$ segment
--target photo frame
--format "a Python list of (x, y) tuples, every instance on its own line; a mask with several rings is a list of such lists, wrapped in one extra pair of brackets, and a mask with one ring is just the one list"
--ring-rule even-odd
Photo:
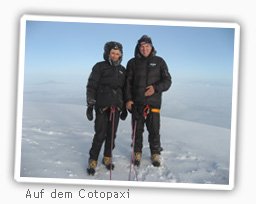
[[(233, 190), (235, 181), (235, 159), (237, 130), (237, 111), (240, 27), (237, 23), (229, 22), (209, 22), (112, 18), (97, 18), (60, 16), (22, 15), (20, 22), (19, 65), (17, 103), (17, 118), (15, 168), (15, 180), (19, 182), (104, 185), (118, 186), (153, 187), (191, 189)], [(150, 152), (145, 128), (144, 135), (142, 163), (140, 167), (133, 171), (133, 179), (129, 180), (131, 149), (131, 139), (132, 131), (130, 113), (125, 121), (120, 121), (117, 133), (116, 144), (113, 154), (113, 159), (116, 166), (109, 181), (109, 173), (99, 161), (95, 176), (87, 175), (86, 170), (90, 148), (94, 132), (94, 123), (87, 120), (85, 116), (86, 106), (86, 84), (90, 73), (95, 63), (103, 60), (103, 48), (105, 43), (114, 40), (122, 43), (124, 51), (122, 63), (125, 67), (130, 58), (134, 57), (134, 50), (137, 42), (143, 34), (150, 35), (158, 54), (165, 59), (172, 77), (172, 84), (170, 90), (164, 92), (161, 111), (161, 139), (163, 150), (160, 155), (162, 164), (158, 169), (150, 164)]]

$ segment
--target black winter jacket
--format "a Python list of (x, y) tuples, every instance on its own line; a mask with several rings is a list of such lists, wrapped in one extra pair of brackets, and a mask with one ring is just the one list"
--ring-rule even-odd
[(109, 107), (113, 105), (118, 107), (122, 110), (124, 103), (123, 99), (124, 95), (125, 73), (125, 68), (121, 65), (116, 66), (110, 65), (110, 63), (106, 61), (102, 61), (95, 64), (89, 77), (87, 85), (87, 93), (86, 91), (87, 98), (87, 102), (92, 100), (96, 100), (95, 107), (96, 109), (101, 108)]
[[(154, 49), (151, 55), (146, 58), (139, 55), (135, 55), (136, 57), (128, 61), (127, 66), (126, 75), (125, 98), (126, 102), (132, 100), (135, 104), (140, 105), (150, 105), (156, 108), (161, 108), (162, 92), (168, 90), (172, 83), (171, 76), (169, 73), (168, 68), (165, 61), (161, 57), (155, 56)], [(146, 86), (154, 85), (155, 93), (151, 96), (147, 97), (145, 96)]]

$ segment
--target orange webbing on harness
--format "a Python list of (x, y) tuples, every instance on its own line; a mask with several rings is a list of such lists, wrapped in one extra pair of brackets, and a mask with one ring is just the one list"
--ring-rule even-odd
[(151, 112), (156, 113), (160, 113), (160, 109), (156, 108), (150, 108), (150, 106), (148, 105), (146, 105), (143, 111), (143, 115), (146, 120), (148, 114)]
[(156, 108), (152, 108), (151, 111), (151, 112), (156, 113), (160, 113), (160, 109)]

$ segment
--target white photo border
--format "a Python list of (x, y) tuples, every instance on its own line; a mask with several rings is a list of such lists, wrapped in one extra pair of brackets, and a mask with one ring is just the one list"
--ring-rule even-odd
[[(235, 162), (236, 148), (237, 126), (237, 116), (238, 108), (237, 104), (238, 100), (239, 50), (240, 46), (240, 25), (236, 23), (224, 22), (181, 21), (163, 20), (157, 20), (117, 18), (77, 17), (38, 15), (34, 15), (24, 14), (20, 20), (19, 56), (18, 65), (17, 109), (16, 126), (16, 137), (15, 160), (14, 178), (17, 182), (34, 183), (70, 184), (97, 185), (110, 186), (149, 187), (185, 189), (218, 190), (233, 190), (235, 183)], [(171, 26), (196, 27), (223, 28), (232, 28), (235, 30), (234, 45), (233, 72), (232, 103), (231, 132), (230, 153), (229, 181), (228, 185), (210, 184), (171, 183), (157, 182), (116, 181), (95, 180), (79, 179), (64, 179), (46, 178), (24, 177), (20, 177), (21, 159), (22, 122), (23, 108), (24, 73), (25, 57), (26, 22), (31, 20), (38, 21), (63, 22), (100, 23), (124, 24)]]

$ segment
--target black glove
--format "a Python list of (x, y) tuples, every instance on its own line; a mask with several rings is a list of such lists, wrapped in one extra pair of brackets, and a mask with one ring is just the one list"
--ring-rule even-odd
[(86, 111), (86, 115), (89, 121), (92, 121), (93, 119), (93, 106), (88, 106)]
[(122, 110), (122, 111), (120, 115), (121, 120), (125, 120), (127, 117), (128, 113), (126, 109)]
[(88, 106), (92, 106), (92, 107), (96, 104), (96, 100), (91, 98), (88, 98), (87, 101)]

